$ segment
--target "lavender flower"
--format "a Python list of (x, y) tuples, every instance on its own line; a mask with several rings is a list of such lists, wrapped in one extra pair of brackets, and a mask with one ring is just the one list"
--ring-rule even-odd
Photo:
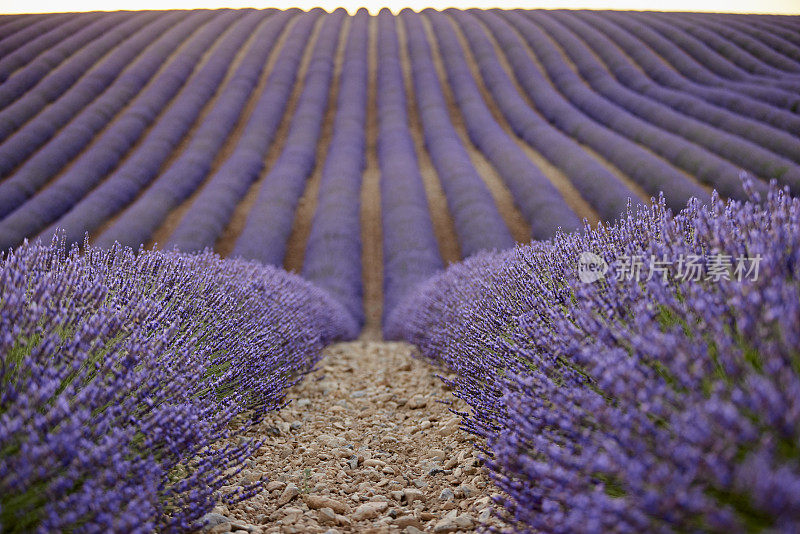
[(0, 525), (4, 532), (101, 531), (150, 532), (154, 530), (173, 532), (192, 530), (218, 499), (236, 502), (262, 489), (258, 482), (232, 494), (221, 491), (260, 444), (242, 435), (267, 412), (283, 405), (283, 392), (314, 366), (325, 343), (354, 336), (358, 325), (336, 301), (293, 274), (243, 261), (223, 260), (210, 253), (192, 255), (114, 248), (67, 249), (56, 238), (49, 246), (38, 242), (9, 252), (0, 264)]
[[(662, 199), (648, 208), (631, 209), (619, 223), (528, 245), (502, 254), (476, 257), (432, 279), (396, 309), (387, 326), (387, 333), (419, 344), (422, 355), (457, 372), (456, 392), (474, 408), (464, 427), (483, 438), (496, 483), (510, 496), (502, 504), (521, 532), (671, 532), (676, 530), (734, 532), (768, 529), (790, 533), (800, 528), (800, 465), (796, 462), (800, 437), (800, 374), (797, 367), (797, 348), (800, 344), (800, 201), (774, 185), (762, 200), (746, 180), (752, 201), (721, 201), (716, 195), (708, 206), (695, 201), (674, 217)], [(577, 257), (589, 250), (611, 264), (620, 257), (685, 258), (694, 255), (709, 274), (720, 257), (758, 260), (758, 275), (738, 279), (734, 263), (720, 278), (705, 276), (696, 281), (676, 277), (629, 278), (612, 268), (602, 280), (586, 284), (578, 278)]]

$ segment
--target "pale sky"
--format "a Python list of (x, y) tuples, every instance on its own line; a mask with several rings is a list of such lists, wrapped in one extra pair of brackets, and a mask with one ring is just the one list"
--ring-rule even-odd
[(428, 7), (443, 9), (448, 7), (507, 8), (564, 8), (621, 9), (671, 11), (694, 11), (760, 13), (800, 14), (800, 0), (673, 0), (657, 3), (650, 0), (385, 0), (379, 3), (365, 4), (363, 0), (297, 0), (281, 5), (274, 0), (263, 2), (256, 0), (72, 0), (68, 2), (61, 0), (0, 0), (0, 10), (1, 14), (64, 12), (162, 9), (187, 9), (232, 7), (236, 8), (249, 7), (261, 8), (272, 7), (296, 7), (307, 9), (318, 6), (330, 11), (342, 6), (352, 14), (362, 5), (375, 15), (384, 5), (396, 13), (406, 6), (418, 11)]

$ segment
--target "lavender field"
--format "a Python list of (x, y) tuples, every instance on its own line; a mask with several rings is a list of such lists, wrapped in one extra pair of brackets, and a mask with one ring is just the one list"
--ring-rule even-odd
[[(257, 506), (263, 532), (474, 530), (482, 523), (507, 532), (795, 532), (800, 530), (800, 199), (800, 19), (788, 16), (596, 11), (457, 10), (390, 13), (227, 9), (0, 16), (0, 532), (191, 532), (207, 526), (217, 505)], [(381, 491), (325, 489), (324, 499), (352, 498), (359, 507), (316, 506), (303, 491), (301, 515), (332, 510), (309, 523), (275, 514), (293, 506), (269, 474), (238, 483), (273, 438), (261, 432), (305, 376), (325, 366), (325, 346), (351, 340), (408, 342), (465, 408), (456, 410), (492, 483), (478, 491), (493, 507), (474, 522), (476, 488), (464, 490), (460, 509), (433, 480), (414, 488), (389, 466)], [(398, 505), (362, 514), (382, 491)], [(397, 452), (378, 438), (377, 458)], [(435, 491), (445, 503), (419, 508)]]

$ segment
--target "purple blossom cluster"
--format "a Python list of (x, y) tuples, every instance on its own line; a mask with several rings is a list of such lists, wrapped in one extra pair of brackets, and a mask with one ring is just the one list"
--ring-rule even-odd
[(38, 241), (9, 252), (0, 261), (0, 528), (5, 532), (180, 532), (202, 527), (201, 517), (219, 500), (235, 502), (261, 491), (263, 480), (232, 491), (225, 489), (260, 444), (242, 434), (269, 411), (282, 407), (284, 391), (312, 368), (326, 343), (356, 335), (357, 324), (333, 298), (297, 276), (269, 267), (238, 260), (224, 260), (209, 252), (192, 255), (116, 247), (67, 250), (63, 240), (54, 239), (49, 246)]
[[(648, 207), (633, 208), (616, 224), (559, 236), (498, 254), (481, 254), (432, 278), (393, 311), (384, 333), (416, 343), (424, 357), (456, 371), (455, 392), (472, 406), (464, 427), (485, 439), (488, 466), (508, 499), (500, 499), (508, 516), (523, 532), (663, 532), (686, 531), (737, 532), (759, 531), (796, 532), (800, 526), (800, 374), (797, 349), (800, 340), (800, 200), (773, 185), (764, 199), (745, 181), (751, 200), (723, 202), (715, 195), (708, 206), (694, 200), (675, 216), (662, 199)], [(590, 251), (610, 264), (617, 258), (636, 255), (665, 259), (698, 255), (704, 264), (719, 256), (760, 258), (758, 275), (742, 281), (735, 277), (689, 281), (659, 278), (630, 280), (611, 271), (592, 283), (580, 281), (577, 258)]]

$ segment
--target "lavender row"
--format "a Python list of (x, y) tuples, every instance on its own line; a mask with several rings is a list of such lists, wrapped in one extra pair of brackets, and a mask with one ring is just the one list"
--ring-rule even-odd
[(98, 13), (90, 13), (85, 15), (56, 15), (45, 18), (27, 28), (23, 31), (16, 32), (13, 36), (0, 41), (0, 83), (4, 82), (14, 72), (25, 65), (60, 41), (73, 34), (79, 28), (102, 16)]
[(0, 413), (0, 527), (5, 532), (192, 532), (203, 526), (202, 518), (218, 501), (233, 503), (262, 491), (265, 479), (231, 490), (246, 462), (262, 445), (244, 434), (269, 412), (282, 406), (285, 391), (316, 364), (326, 343), (355, 336), (356, 325), (341, 306), (322, 291), (292, 274), (252, 263), (224, 260), (212, 254), (190, 255), (88, 247), (82, 254), (54, 240), (52, 245), (25, 245), (0, 259)]
[[(774, 81), (773, 85), (768, 84), (769, 79), (765, 77), (754, 77), (734, 65), (710, 48), (702, 41), (681, 31), (676, 27), (653, 18), (637, 21), (635, 17), (628, 15), (626, 23), (641, 26), (648, 26), (665, 37), (677, 48), (698, 62), (716, 78), (718, 84), (745, 89), (754, 86), (760, 87), (756, 92), (770, 104), (791, 110), (795, 109), (800, 100), (795, 89), (780, 87), (780, 81)], [(618, 16), (611, 14), (615, 19), (619, 20)]]
[[(563, 60), (560, 53), (541, 30), (528, 20), (522, 12), (502, 12), (503, 17), (521, 32), (526, 42), (535, 49), (536, 56), (542, 63), (547, 74), (561, 93), (586, 114), (629, 138), (645, 145), (674, 165), (684, 168), (688, 173), (723, 190), (729, 195), (742, 195), (738, 178), (739, 169), (730, 163), (668, 131), (657, 128), (626, 111), (622, 107), (609, 102), (591, 91)], [(632, 166), (633, 177), (648, 181), (646, 189), (651, 192), (659, 187), (659, 179), (647, 178), (646, 173), (641, 173), (641, 167)], [(529, 60), (517, 65), (516, 74), (536, 69), (533, 62)], [(511, 28), (495, 22), (491, 29), (499, 39), (503, 38), (500, 32)], [(680, 208), (681, 200), (672, 198), (669, 192), (665, 191), (669, 202), (677, 202), (673, 207)], [(615, 151), (600, 152), (616, 162)], [(483, 18), (491, 25), (493, 13), (487, 13)], [(530, 95), (534, 89), (530, 82), (525, 86)], [(677, 180), (685, 182), (686, 178), (682, 176)]]
[(800, 37), (797, 36), (796, 31), (781, 25), (774, 20), (769, 20), (757, 15), (743, 19), (738, 15), (733, 15), (728, 19), (733, 19), (738, 22), (748, 24), (760, 29), (775, 37), (779, 37), (782, 41), (790, 43), (796, 47), (800, 47)]
[[(527, 157), (523, 151), (495, 120), (473, 79), (463, 51), (459, 45), (453, 29), (444, 19), (438, 20), (439, 15), (433, 10), (424, 12), (436, 29), (435, 33), (448, 81), (472, 142), (487, 158), (505, 182), (522, 214), (531, 226), (532, 236), (537, 239), (550, 238), (560, 228), (567, 231), (579, 228), (580, 224), (577, 217), (551, 182)], [(559, 139), (550, 139), (551, 146), (558, 146)], [(508, 99), (505, 105), (512, 105), (513, 101)]]
[(9, 51), (17, 49), (32, 38), (48, 31), (72, 17), (67, 14), (51, 14), (47, 15), (39, 14), (29, 14), (27, 15), (6, 15), (2, 16), (3, 25), (0, 31), (0, 55), (5, 56)]
[[(206, 101), (213, 95), (240, 47), (261, 16), (257, 11), (239, 18), (238, 24), (231, 24), (223, 14), (218, 20), (226, 28), (240, 31), (227, 31), (200, 70), (196, 71), (175, 99), (168, 101), (180, 88), (180, 84), (192, 70), (193, 64), (201, 58), (204, 50), (198, 47), (186, 52), (191, 55), (187, 63), (171, 62), (179, 74), (167, 80), (162, 86), (158, 80), (148, 86), (115, 122), (107, 129), (41, 192), (20, 206), (0, 223), (0, 247), (5, 248), (19, 243), (27, 236), (34, 235), (73, 207), (89, 191), (114, 169), (138, 140), (148, 125), (145, 119), (157, 120), (156, 127), (148, 131), (148, 139), (157, 135), (164, 159), (190, 128)], [(158, 153), (148, 147), (147, 153), (138, 151), (124, 162), (129, 165), (137, 163), (135, 154), (157, 162)], [(0, 186), (0, 190), (11, 188), (27, 176), (19, 172)], [(0, 205), (2, 209), (20, 200), (9, 194)], [(71, 136), (68, 128), (61, 132), (60, 136), (77, 142), (80, 138)], [(216, 35), (203, 32), (200, 36), (211, 43)], [(45, 155), (46, 151), (40, 151), (29, 163)], [(213, 25), (206, 28), (219, 33), (219, 26)], [(174, 72), (163, 71), (160, 76), (168, 76)], [(140, 171), (145, 174), (150, 168), (143, 166)], [(169, 103), (167, 110), (162, 115), (162, 109)], [(89, 141), (84, 131), (83, 141)], [(125, 171), (125, 165), (117, 170)], [(73, 122), (70, 126), (79, 127)]]
[[(216, 41), (219, 36), (239, 15), (231, 12), (218, 15), (211, 23), (202, 28), (178, 53), (164, 70), (154, 79), (128, 104), (123, 113), (112, 118), (103, 114), (103, 106), (109, 104), (101, 100), (90, 106), (68, 124), (52, 139), (16, 170), (13, 175), (0, 184), (0, 218), (19, 207), (50, 180), (61, 172), (79, 153), (90, 178), (96, 179), (98, 173), (104, 174), (112, 170), (117, 163), (181, 88), (206, 50)], [(87, 145), (94, 149), (94, 156), (100, 161), (90, 162), (86, 154)], [(99, 131), (101, 136), (94, 139)]]
[(154, 12), (138, 16), (128, 14), (112, 13), (100, 17), (87, 26), (72, 32), (56, 45), (11, 75), (0, 87), (0, 108), (4, 111), (0, 126), (0, 138), (4, 139), (13, 131), (30, 118), (29, 107), (38, 110), (71, 86), (97, 61), (110, 50), (157, 16)]
[[(602, 217), (612, 219), (624, 210), (627, 198), (637, 196), (598, 162), (583, 150), (580, 145), (530, 109), (494, 56), (486, 37), (469, 19), (455, 20), (465, 36), (483, 79), (496, 104), (514, 132), (565, 173), (584, 198), (588, 199)], [(505, 143), (492, 146), (486, 136), (503, 131), (493, 120), (489, 121), (491, 114), (472, 75), (454, 29), (445, 15), (432, 11), (425, 11), (434, 28), (440, 51), (449, 60), (444, 62), (449, 82), (461, 109), (471, 139), (489, 155), (494, 154), (494, 162), (500, 166), (505, 150), (518, 152), (517, 161), (525, 155), (513, 149), (514, 140), (506, 135), (500, 138)], [(539, 233), (547, 233), (546, 220), (540, 222), (530, 207), (527, 212), (539, 229)], [(557, 212), (567, 228), (575, 224), (562, 209)], [(526, 195), (519, 202), (529, 202), (532, 197)], [(523, 189), (517, 194), (532, 193)]]
[(82, 15), (62, 13), (54, 14), (33, 16), (13, 18), (9, 18), (9, 22), (2, 29), (3, 36), (0, 40), (0, 61), (4, 61), (8, 57), (32, 42), (51, 32), (58, 32), (59, 25), (70, 23), (74, 19), (80, 19), (85, 15), (84, 24), (97, 18), (101, 13)]
[(577, 36), (602, 59), (605, 66), (616, 79), (627, 87), (657, 102), (661, 102), (678, 112), (694, 117), (728, 132), (735, 134), (796, 162), (800, 162), (800, 141), (788, 131), (773, 127), (756, 120), (746, 118), (735, 112), (725, 110), (722, 106), (708, 103), (701, 98), (683, 90), (679, 91), (668, 87), (662, 87), (637, 67), (633, 60), (626, 56), (615, 43), (589, 24), (574, 16), (566, 16), (562, 13), (553, 13), (553, 17)]
[(788, 42), (767, 32), (758, 30), (758, 28), (751, 25), (741, 25), (737, 21), (726, 18), (723, 23), (708, 17), (689, 18), (678, 14), (682, 21), (696, 23), (711, 29), (722, 37), (734, 43), (757, 59), (779, 70), (777, 76), (782, 77), (786, 73), (800, 74), (800, 49), (793, 46)]
[[(611, 22), (624, 32), (638, 38), (656, 53), (667, 65), (692, 82), (694, 87), (699, 91), (702, 87), (706, 91), (723, 89), (744, 95), (771, 108), (776, 112), (780, 111), (787, 112), (786, 105), (786, 97), (784, 93), (774, 88), (745, 82), (735, 82), (724, 78), (711, 71), (707, 67), (684, 51), (678, 45), (656, 31), (643, 24), (637, 24), (631, 19), (604, 12), (596, 14), (598, 19)], [(705, 99), (714, 102), (710, 94), (706, 92)]]
[(647, 24), (666, 36), (694, 57), (701, 61), (712, 71), (729, 80), (767, 85), (786, 92), (788, 97), (797, 91), (800, 80), (794, 80), (792, 75), (770, 67), (757, 60), (726, 39), (722, 38), (713, 31), (687, 23), (678, 16), (668, 22), (657, 17), (650, 16), (640, 17), (635, 16), (631, 19), (638, 18), (640, 23)]
[(266, 86), (257, 101), (241, 136), (232, 153), (211, 176), (189, 208), (167, 243), (168, 247), (176, 247), (184, 251), (200, 251), (207, 247), (212, 248), (228, 223), (237, 205), (264, 169), (266, 157), (286, 109), (303, 55), (319, 13), (313, 12), (299, 16), (290, 31), (271, 70)]
[(269, 265), (282, 265), (295, 218), (295, 210), (305, 188), (306, 182), (317, 162), (317, 148), (328, 103), (336, 53), (346, 11), (340, 7), (334, 13), (324, 15), (317, 40), (307, 70), (302, 91), (289, 130), (286, 141), (277, 160), (261, 184), (257, 198), (251, 209), (245, 226), (234, 247), (233, 256), (256, 260)]
[[(181, 23), (187, 14), (178, 12), (162, 16), (110, 51), (105, 57), (53, 102), (42, 102), (43, 110), (37, 110), (35, 106), (24, 106), (28, 115), (33, 117), (7, 137), (0, 147), (0, 176), (8, 176), (15, 168), (54, 136), (60, 129), (88, 106), (93, 104), (93, 109), (102, 109), (105, 117), (112, 116), (137, 94), (171, 53), (208, 15), (190, 18)], [(0, 121), (5, 113), (0, 112)]]
[(425, 32), (418, 14), (406, 9), (400, 18), (405, 24), (409, 56), (418, 112), (422, 123), (425, 144), (445, 194), (449, 210), (452, 215), (462, 257), (467, 257), (481, 250), (511, 248), (514, 242), (488, 188), (476, 170), (451, 121), (433, 61)]
[(362, 273), (362, 254), (360, 208), (361, 185), (366, 155), (366, 121), (368, 97), (368, 67), (369, 17), (367, 10), (362, 7), (352, 19), (342, 63), (332, 137), (322, 172), (316, 207), (305, 251), (302, 269), (303, 277), (325, 290), (343, 304), (361, 325), (364, 321)]
[[(792, 128), (787, 123), (779, 124), (777, 128), (740, 116), (739, 109), (732, 107), (730, 112), (720, 108), (721, 102), (708, 103), (693, 95), (689, 84), (669, 83), (673, 88), (681, 87), (680, 91), (666, 89), (647, 77), (652, 75), (649, 71), (650, 64), (643, 68), (648, 69), (646, 74), (637, 68), (633, 61), (620, 51), (621, 45), (607, 38), (592, 25), (598, 24), (596, 16), (590, 24), (579, 17), (569, 16), (562, 12), (553, 12), (552, 14), (536, 13), (535, 20), (546, 29), (576, 63), (582, 76), (610, 100), (619, 100), (621, 106), (625, 101), (611, 91), (619, 89), (612, 76), (625, 86), (670, 109), (681, 113), (678, 117), (692, 116), (707, 124), (749, 140), (773, 152), (796, 162), (800, 161), (800, 142), (791, 134)], [(673, 121), (665, 123), (661, 114), (651, 112), (654, 125), (659, 118), (667, 130), (681, 133), (681, 126)], [(638, 102), (645, 102), (634, 94), (635, 101), (631, 107), (632, 111), (643, 117), (649, 115), (638, 109), (646, 105)], [(769, 165), (772, 154), (761, 154), (753, 165)], [(590, 49), (602, 59), (602, 63), (592, 58), (586, 59), (580, 56)], [(622, 38), (625, 43), (636, 42), (629, 36), (616, 33), (614, 39)], [(749, 108), (756, 102), (751, 99), (742, 99)], [(717, 138), (717, 130), (713, 130), (705, 139)], [(781, 114), (792, 118), (792, 113), (776, 111)], [(609, 70), (608, 75), (604, 71), (604, 66)], [(581, 39), (584, 43), (577, 42), (576, 37)], [(673, 79), (681, 78), (673, 73)], [(567, 27), (571, 33), (564, 33)], [(623, 89), (624, 95), (630, 94)], [(552, 22), (553, 17), (558, 23)], [(639, 42), (638, 48), (643, 48)]]
[[(519, 92), (500, 64), (493, 45), (474, 15), (454, 10), (450, 12), (461, 29), (481, 70), (482, 76), (502, 113), (516, 132), (555, 164), (563, 169), (582, 196), (594, 206), (601, 218), (612, 220), (625, 210), (628, 198), (638, 199), (637, 195), (585, 151), (575, 140), (584, 142), (636, 176), (646, 170), (650, 171), (645, 178), (653, 180), (662, 175), (669, 189), (668, 198), (677, 205), (685, 204), (686, 198), (703, 192), (674, 169), (624, 138), (586, 118), (554, 90), (531, 61), (522, 41), (504, 21), (492, 13), (488, 13), (485, 21), (490, 31), (495, 32), (500, 49), (505, 53), (512, 66), (519, 81), (538, 110), (532, 108)], [(551, 146), (551, 138), (543, 135), (559, 132), (553, 139), (561, 139), (572, 134), (577, 139)], [(554, 123), (559, 129), (554, 128), (547, 120)]]
[[(656, 196), (663, 191), (671, 207), (679, 210), (691, 196), (707, 200), (708, 195), (699, 185), (675, 168), (682, 168), (696, 179), (723, 189), (727, 195), (742, 195), (738, 177), (739, 169), (723, 159), (669, 132), (653, 126), (593, 92), (572, 70), (544, 33), (520, 12), (496, 13), (489, 12), (480, 14), (504, 49), (508, 39), (504, 34), (516, 28), (534, 51), (545, 72), (541, 73), (531, 58), (525, 55), (513, 63), (514, 72), (531, 97), (538, 89), (533, 80), (548, 83), (545, 74), (555, 87), (554, 92), (570, 114), (560, 115), (557, 106), (540, 107), (541, 111), (567, 131), (571, 129), (577, 137), (591, 146), (637, 182), (651, 195)], [(610, 133), (614, 142), (608, 142)]]
[[(135, 246), (148, 241), (170, 212), (189, 196), (209, 173), (214, 160), (233, 130), (263, 71), (270, 52), (294, 11), (283, 11), (276, 14), (253, 11), (253, 19), (228, 30), (230, 40), (197, 77), (190, 80), (183, 91), (125, 163), (82, 203), (84, 210), (103, 195), (115, 193), (118, 199), (132, 200), (140, 187), (153, 182), (97, 240), (98, 244), (109, 245), (116, 241), (124, 245)], [(222, 84), (233, 60), (244, 46), (245, 51), (226, 84)], [(214, 102), (197, 123), (198, 118), (213, 96)], [(83, 221), (78, 218), (73, 225), (76, 231)], [(185, 142), (185, 147), (176, 154), (176, 147)], [(252, 32), (252, 43), (248, 38)]]
[[(658, 100), (645, 97), (619, 83), (591, 53), (590, 49), (561, 26), (542, 13), (528, 12), (529, 18), (549, 34), (551, 39), (563, 50), (576, 66), (581, 76), (596, 94), (661, 129), (692, 142), (767, 180), (775, 178), (785, 185), (789, 185), (794, 192), (800, 189), (800, 169), (794, 161), (781, 157), (754, 143), (676, 111)], [(656, 151), (665, 144), (656, 136), (657, 131), (653, 131), (653, 145), (637, 129), (634, 135)], [(794, 156), (800, 160), (800, 141), (793, 139)], [(715, 183), (722, 194), (730, 194), (730, 190), (724, 190)], [(593, 116), (598, 119), (606, 115), (595, 112)], [(744, 124), (741, 129), (748, 132), (750, 125)], [(771, 132), (767, 132), (765, 136), (769, 139)], [(787, 135), (787, 140), (792, 141), (792, 137)], [(667, 158), (673, 153), (666, 153)]]
[[(672, 532), (676, 531), (737, 532), (756, 530), (791, 533), (800, 528), (800, 471), (795, 460), (800, 436), (800, 374), (795, 361), (800, 338), (800, 201), (773, 187), (767, 198), (744, 202), (715, 200), (705, 207), (695, 201), (674, 217), (662, 202), (629, 213), (619, 224), (580, 234), (564, 235), (502, 254), (474, 257), (426, 283), (396, 310), (388, 331), (419, 345), (423, 356), (449, 367), (459, 375), (454, 381), (455, 392), (473, 407), (463, 426), (484, 439), (495, 483), (510, 496), (499, 500), (519, 532)], [(642, 278), (618, 269), (627, 257), (666, 263), (695, 258), (700, 275), (681, 279), (679, 270)], [(613, 266), (600, 278), (582, 279), (578, 258), (588, 253)]]
[(797, 76), (800, 72), (800, 65), (776, 54), (770, 53), (769, 49), (756, 41), (732, 29), (713, 25), (709, 28), (702, 24), (689, 20), (682, 16), (674, 16), (667, 19), (670, 24), (688, 34), (700, 40), (739, 69), (746, 72), (746, 76), (766, 83), (775, 82), (788, 83), (785, 88), (793, 90), (800, 86), (796, 85), (800, 80)]
[(32, 23), (37, 19), (36, 15), (30, 14), (8, 14), (6, 15), (0, 16), (0, 41), (1, 41), (24, 26)]
[[(730, 17), (722, 20), (740, 31), (750, 35), (763, 43), (774, 51), (787, 57), (796, 62), (800, 62), (800, 39), (788, 32), (772, 27), (768, 29), (757, 19), (753, 20), (751, 24), (746, 24), (740, 19), (734, 17)], [(719, 22), (721, 21), (714, 17), (706, 17), (704, 20)]]
[(441, 269), (443, 265), (433, 227), (413, 140), (409, 131), (409, 122), (395, 19), (386, 7), (378, 13), (377, 56), (378, 160), (381, 176), (380, 186), (383, 245), (383, 317), (387, 317), (402, 299), (416, 286)]
[[(738, 115), (748, 117), (795, 135), (800, 133), (800, 118), (787, 110), (778, 109), (755, 98), (726, 87), (710, 87), (686, 77), (679, 72), (668, 66), (664, 59), (648, 46), (657, 42), (648, 43), (603, 17), (593, 13), (582, 12), (569, 19), (585, 22), (587, 26), (601, 32), (627, 55), (645, 75), (663, 87), (679, 91), (686, 95), (694, 95), (713, 105), (722, 107)], [(636, 88), (639, 77), (628, 68), (623, 71), (615, 70), (615, 75), (622, 82)], [(607, 50), (597, 51), (606, 55), (614, 52)], [(587, 32), (581, 31), (582, 37), (587, 38)], [(673, 105), (674, 97), (669, 104)], [(661, 44), (666, 45), (663, 40)]]

